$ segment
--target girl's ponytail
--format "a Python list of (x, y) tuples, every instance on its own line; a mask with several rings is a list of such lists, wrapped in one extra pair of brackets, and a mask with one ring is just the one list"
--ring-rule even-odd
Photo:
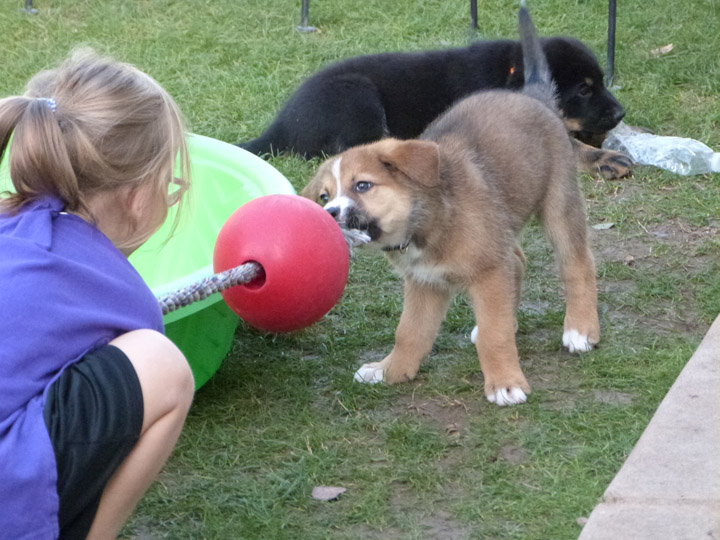
[(61, 198), (70, 210), (84, 209), (75, 174), (63, 140), (58, 118), (57, 104), (50, 98), (12, 97), (0, 101), (0, 149), (3, 155), (9, 151), (9, 169), (15, 191), (4, 203), (12, 211), (16, 211), (27, 202), (45, 195), (52, 195)]
[(16, 97), (12, 97), (0, 100), (0, 160), (2, 160), (7, 148), (16, 125), (19, 119), (23, 114), (29, 102), (28, 98)]

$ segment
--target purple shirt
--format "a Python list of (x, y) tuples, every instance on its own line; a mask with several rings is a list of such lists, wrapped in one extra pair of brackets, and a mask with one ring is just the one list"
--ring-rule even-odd
[(57, 518), (59, 504), (56, 487), (57, 475), (54, 453), (43, 417), (46, 390), (64, 368), (125, 332), (142, 328), (163, 331), (162, 315), (157, 301), (141, 277), (127, 259), (99, 229), (75, 215), (63, 213), (63, 202), (51, 196), (28, 204), (16, 217), (0, 213), (0, 537), (17, 539), (55, 539), (59, 533)]

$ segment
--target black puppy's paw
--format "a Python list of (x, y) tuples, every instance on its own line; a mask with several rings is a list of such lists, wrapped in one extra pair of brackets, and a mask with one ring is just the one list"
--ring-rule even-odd
[(599, 150), (600, 155), (596, 158), (596, 171), (606, 179), (610, 180), (623, 178), (631, 174), (634, 163), (630, 157), (623, 153), (611, 150)]
[(579, 169), (592, 174), (598, 174), (609, 180), (622, 178), (631, 174), (634, 163), (632, 159), (627, 155), (619, 151), (594, 148), (575, 139), (571, 139), (577, 159)]

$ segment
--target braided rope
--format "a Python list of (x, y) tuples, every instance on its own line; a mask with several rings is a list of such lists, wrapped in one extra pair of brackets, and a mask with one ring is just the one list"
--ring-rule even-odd
[[(158, 301), (164, 315), (198, 301), (203, 300), (212, 294), (223, 291), (240, 284), (248, 284), (261, 275), (264, 270), (260, 264), (253, 262), (249, 262), (244, 264), (216, 274), (203, 279), (182, 289), (158, 297)], [(352, 256), (352, 248), (369, 242), (370, 238), (364, 231), (342, 228), (342, 230)]]
[(158, 301), (164, 315), (197, 301), (202, 300), (215, 293), (220, 292), (237, 285), (250, 283), (263, 272), (262, 266), (253, 262), (249, 262), (208, 277), (177, 291), (159, 297)]

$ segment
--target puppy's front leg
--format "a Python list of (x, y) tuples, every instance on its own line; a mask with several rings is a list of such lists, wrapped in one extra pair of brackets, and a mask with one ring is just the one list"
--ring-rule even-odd
[(477, 322), (477, 334), (476, 345), (481, 366), (485, 380), (485, 393), (488, 400), (502, 406), (525, 402), (530, 391), (530, 387), (520, 367), (518, 354), (515, 341), (515, 309), (516, 299), (519, 292), (515, 288), (515, 279), (512, 273), (505, 268), (498, 268), (488, 272), (477, 282), (470, 287), (469, 291), (472, 298)]
[(570, 139), (575, 153), (578, 169), (593, 174), (599, 174), (608, 180), (622, 178), (627, 176), (631, 173), (634, 163), (632, 159), (624, 153), (612, 150), (595, 148), (579, 141), (572, 137)]
[(370, 383), (386, 382), (393, 383), (409, 381), (415, 377), (423, 358), (429, 354), (436, 339), (443, 320), (447, 312), (451, 298), (451, 292), (444, 288), (421, 284), (406, 278), (405, 283), (405, 295), (403, 312), (397, 329), (395, 345), (391, 353), (382, 361), (363, 365), (355, 374), (354, 379), (359, 382)]

